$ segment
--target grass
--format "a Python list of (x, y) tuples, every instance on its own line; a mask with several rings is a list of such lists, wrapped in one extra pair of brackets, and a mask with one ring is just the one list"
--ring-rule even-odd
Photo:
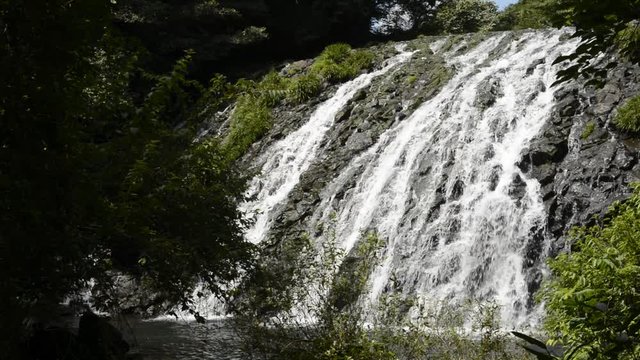
[(625, 131), (632, 132), (640, 132), (640, 96), (636, 96), (628, 101), (619, 109), (617, 114), (613, 121), (614, 125), (618, 128)]

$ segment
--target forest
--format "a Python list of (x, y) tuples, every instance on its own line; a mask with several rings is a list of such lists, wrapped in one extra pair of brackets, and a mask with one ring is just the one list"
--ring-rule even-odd
[[(103, 314), (151, 317), (187, 313), (200, 323), (207, 321), (197, 305), (206, 294), (225, 302), (241, 331), (248, 358), (345, 360), (350, 359), (518, 359), (638, 359), (640, 348), (640, 184), (629, 184), (627, 197), (613, 203), (606, 213), (565, 233), (572, 245), (547, 261), (549, 272), (530, 302), (545, 304), (541, 331), (503, 333), (494, 315), (500, 310), (491, 304), (469, 304), (477, 313), (476, 338), (451, 333), (434, 335), (398, 321), (404, 309), (418, 305), (410, 299), (391, 294), (381, 297), (380, 326), (369, 327), (362, 309), (354, 305), (366, 289), (387, 240), (374, 232), (366, 233), (349, 252), (340, 248), (340, 233), (325, 222), (318, 232), (330, 240), (317, 249), (306, 234), (291, 242), (250, 242), (244, 235), (254, 222), (239, 205), (248, 201), (253, 173), (247, 165), (261, 156), (259, 143), (275, 130), (279, 108), (301, 109), (349, 81), (382, 68), (385, 44), (446, 36), (450, 39), (472, 33), (478, 43), (495, 33), (571, 27), (568, 37), (580, 43), (574, 50), (550, 61), (564, 66), (553, 80), (557, 85), (577, 81), (586, 89), (605, 88), (611, 69), (622, 63), (635, 67), (640, 59), (640, 3), (632, 0), (522, 0), (501, 10), (490, 0), (71, 0), (2, 0), (1, 8), (0, 194), (0, 359), (126, 359), (121, 337)], [(634, 97), (617, 108), (609, 128), (626, 142), (636, 142), (640, 127), (640, 96)], [(435, 60), (426, 68), (402, 78), (405, 88), (419, 84), (424, 73), (434, 77), (424, 89), (432, 97), (455, 75)], [(309, 295), (310, 283), (319, 284), (311, 310), (317, 325), (291, 327), (287, 319), (296, 299)], [(80, 331), (47, 327), (62, 307), (80, 317)], [(591, 122), (580, 135), (585, 140), (602, 129)], [(443, 310), (436, 318), (444, 324), (460, 320)], [(598, 59), (608, 56), (615, 60), (600, 67)]]

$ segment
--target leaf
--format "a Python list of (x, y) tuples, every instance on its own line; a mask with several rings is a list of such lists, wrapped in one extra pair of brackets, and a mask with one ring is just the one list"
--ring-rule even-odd
[(510, 332), (515, 336), (527, 342), (527, 343), (535, 345), (541, 347), (546, 348), (546, 344), (543, 342), (528, 335), (518, 332), (514, 331)]
[(572, 54), (568, 55), (561, 55), (556, 58), (553, 62), (552, 65), (555, 65), (563, 62), (569, 60), (570, 60), (575, 56)]
[(551, 355), (547, 348), (542, 348), (538, 346), (528, 344), (530, 345), (524, 345), (523, 348), (527, 351), (535, 355), (538, 359), (543, 360), (552, 360), (557, 359), (556, 357)]

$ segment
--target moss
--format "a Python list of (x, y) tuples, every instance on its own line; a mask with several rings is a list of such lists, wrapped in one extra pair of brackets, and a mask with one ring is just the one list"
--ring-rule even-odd
[(583, 140), (585, 140), (589, 138), (590, 136), (594, 131), (596, 126), (595, 122), (591, 121), (586, 124), (584, 129), (580, 137)]
[(640, 132), (640, 96), (636, 96), (625, 103), (618, 111), (618, 113), (614, 119), (613, 122), (616, 127), (622, 130), (632, 132)]
[(410, 76), (407, 76), (406, 80), (405, 80), (408, 85), (413, 85), (417, 80), (417, 76), (413, 75), (408, 75)]

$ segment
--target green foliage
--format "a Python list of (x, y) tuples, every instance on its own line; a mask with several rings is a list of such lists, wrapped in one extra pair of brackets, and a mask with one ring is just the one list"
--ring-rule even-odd
[(603, 85), (608, 69), (617, 65), (614, 60), (605, 67), (597, 66), (591, 60), (601, 54), (615, 48), (625, 57), (634, 63), (640, 62), (640, 54), (638, 50), (637, 14), (640, 9), (640, 4), (633, 0), (608, 1), (592, 0), (559, 0), (552, 3), (554, 14), (552, 18), (554, 26), (574, 26), (576, 30), (572, 37), (581, 39), (581, 43), (574, 53), (559, 57), (555, 62), (571, 61), (571, 66), (559, 72), (559, 83), (582, 76), (590, 80), (587, 84)]
[(616, 115), (613, 121), (616, 127), (622, 130), (632, 132), (640, 132), (640, 96), (636, 96), (628, 101), (618, 109), (618, 113)]
[[(252, 246), (241, 237), (244, 222), (236, 206), (244, 191), (244, 181), (223, 155), (216, 141), (193, 142), (201, 122), (199, 97), (205, 92), (210, 98), (225, 90), (219, 79), (215, 80), (207, 90), (187, 77), (191, 54), (184, 55), (166, 75), (152, 75), (139, 68), (139, 50), (111, 29), (109, 2), (88, 0), (80, 2), (49, 1), (39, 2), (5, 1), (0, 7), (3, 16), (0, 121), (3, 131), (0, 137), (0, 272), (0, 317), (3, 321), (0, 347), (9, 355), (20, 342), (26, 320), (35, 311), (50, 313), (65, 298), (79, 298), (93, 283), (90, 301), (100, 310), (160, 313), (177, 304), (190, 308), (195, 283), (200, 279), (217, 295), (224, 296), (223, 287), (251, 264)], [(117, 278), (122, 275), (130, 281), (132, 294), (146, 294), (135, 301), (123, 302)]]
[(515, 4), (509, 5), (502, 11), (498, 15), (497, 21), (494, 29), (497, 30), (535, 29), (551, 27), (553, 23), (551, 19), (554, 13), (553, 0), (520, 0)]
[(275, 106), (287, 97), (287, 89), (290, 87), (291, 79), (280, 76), (277, 72), (272, 71), (263, 77), (263, 78), (258, 85), (257, 91), (260, 93), (261, 99), (267, 106), (271, 107)]
[(322, 82), (320, 78), (312, 73), (299, 76), (291, 80), (290, 85), (287, 90), (287, 98), (294, 103), (302, 103), (311, 99), (319, 94), (322, 89)]
[[(235, 304), (236, 320), (243, 331), (247, 352), (261, 354), (274, 359), (320, 359), (324, 360), (369, 359), (395, 359), (385, 345), (373, 339), (363, 326), (364, 317), (361, 309), (354, 303), (367, 287), (370, 272), (377, 263), (377, 253), (383, 243), (373, 234), (368, 234), (359, 244), (352, 255), (347, 255), (335, 244), (335, 234), (331, 228), (321, 248), (316, 250), (308, 237), (288, 242), (280, 249), (276, 263), (268, 261), (261, 262), (250, 280), (252, 285), (239, 290), (240, 301)], [(316, 322), (310, 326), (306, 321)]]
[(224, 139), (222, 145), (223, 150), (231, 161), (241, 157), (253, 143), (261, 138), (272, 127), (272, 118), (271, 109), (264, 99), (256, 97), (250, 94), (244, 94), (237, 101), (235, 109), (232, 114), (230, 120), (230, 128), (228, 133)]
[[(370, 51), (360, 50), (353, 51), (350, 46), (345, 44), (335, 44), (327, 47), (307, 70), (292, 77), (286, 77), (272, 71), (266, 75), (258, 82), (242, 79), (228, 89), (219, 90), (215, 93), (230, 93), (237, 97), (235, 109), (230, 118), (230, 128), (222, 144), (229, 160), (235, 160), (242, 156), (254, 142), (260, 139), (272, 127), (272, 108), (286, 100), (294, 104), (299, 104), (309, 100), (318, 95), (323, 90), (323, 80), (334, 83), (348, 80), (371, 68), (373, 64), (374, 55)], [(221, 86), (218, 83), (216, 89)]]
[(588, 139), (595, 130), (596, 126), (596, 123), (593, 121), (591, 121), (586, 124), (580, 137), (583, 141), (584, 140)]
[(440, 7), (436, 15), (436, 21), (440, 31), (447, 34), (466, 33), (490, 30), (495, 25), (497, 14), (497, 6), (493, 1), (481, 0), (450, 0)]
[(350, 46), (346, 44), (335, 44), (327, 46), (310, 68), (311, 73), (316, 74), (327, 81), (332, 83), (341, 82), (353, 78), (364, 70), (369, 70), (373, 66), (374, 54), (367, 50), (352, 50)]
[(434, 0), (376, 0), (376, 6), (380, 11), (381, 17), (378, 19), (375, 30), (380, 33), (390, 35), (401, 33), (415, 34), (436, 33), (435, 18), (438, 8), (443, 2)]
[(524, 341), (521, 345), (526, 351), (532, 354), (539, 360), (550, 360), (559, 359), (562, 355), (562, 351), (560, 348), (551, 346), (546, 344), (542, 341), (525, 334), (516, 331), (512, 331), (512, 334), (518, 338)]
[(554, 275), (543, 287), (540, 297), (546, 304), (547, 314), (545, 325), (554, 343), (559, 342), (567, 348), (566, 359), (636, 359), (640, 354), (640, 296), (637, 289), (640, 270), (640, 185), (634, 184), (634, 194), (626, 202), (613, 204), (601, 225), (573, 229), (572, 236), (575, 241), (572, 252), (560, 255), (549, 263)]

